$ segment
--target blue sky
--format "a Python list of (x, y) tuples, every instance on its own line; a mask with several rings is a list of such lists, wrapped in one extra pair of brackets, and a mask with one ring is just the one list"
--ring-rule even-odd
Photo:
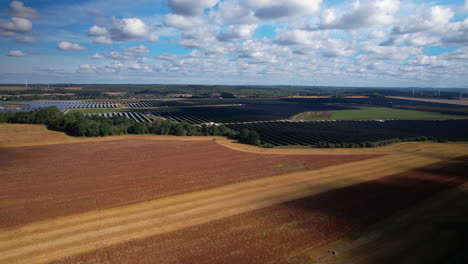
[(468, 1), (376, 0), (328, 1), (314, 0), (92, 0), (69, 1), (43, 0), (15, 1), (0, 2), (0, 83), (23, 83), (26, 78), (31, 83), (178, 83), (201, 84), (263, 84), (353, 86), (391, 86), (468, 87)]

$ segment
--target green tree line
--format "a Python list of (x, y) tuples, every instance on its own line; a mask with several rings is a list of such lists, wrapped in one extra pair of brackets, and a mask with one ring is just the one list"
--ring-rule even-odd
[(137, 122), (132, 119), (124, 117), (105, 117), (93, 116), (87, 117), (80, 113), (72, 113), (64, 115), (57, 107), (52, 106), (39, 109), (36, 111), (11, 113), (0, 113), (0, 123), (45, 124), (51, 130), (61, 131), (74, 136), (87, 136), (91, 137), (98, 136), (102, 136), (132, 134), (148, 134), (165, 135), (188, 136), (227, 136), (232, 138), (236, 138), (236, 133), (225, 126), (210, 125), (194, 126), (185, 122), (177, 122), (165, 120), (158, 120), (151, 122)]

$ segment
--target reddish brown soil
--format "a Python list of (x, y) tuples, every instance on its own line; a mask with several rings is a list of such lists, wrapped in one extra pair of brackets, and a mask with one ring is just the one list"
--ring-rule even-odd
[[(134, 140), (111, 141), (11, 148), (0, 148), (0, 180), (2, 184), (0, 195), (0, 228), (16, 226), (40, 220), (139, 202), (253, 179), (283, 174), (288, 172), (309, 170), (342, 163), (366, 159), (375, 156), (369, 155), (338, 156), (308, 155), (275, 155), (253, 154), (233, 150), (220, 146), (214, 142)], [(280, 164), (294, 165), (283, 168), (275, 167)]]
[(465, 157), (424, 168), (337, 190), (263, 209), (158, 236), (117, 245), (79, 256), (71, 257), (54, 263), (216, 263), (303, 263), (304, 251), (329, 243), (359, 230), (443, 190), (466, 182), (468, 178), (462, 178), (468, 169), (468, 157)]

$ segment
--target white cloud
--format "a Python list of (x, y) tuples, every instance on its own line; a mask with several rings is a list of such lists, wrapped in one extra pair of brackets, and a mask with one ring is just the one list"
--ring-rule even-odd
[(104, 56), (98, 53), (96, 53), (87, 57), (90, 59), (103, 59), (104, 57)]
[(322, 0), (260, 0), (262, 1), (254, 0), (246, 0), (248, 6), (256, 8), (255, 12), (255, 16), (261, 19), (269, 20), (289, 17), (310, 15), (315, 13), (319, 11)]
[(127, 18), (121, 19), (113, 18), (112, 20), (113, 26), (110, 30), (111, 39), (115, 41), (129, 41), (141, 39), (145, 37), (149, 32), (149, 28), (141, 19), (137, 18)]
[(105, 36), (100, 36), (98, 37), (93, 40), (93, 43), (97, 44), (108, 45), (112, 45), (113, 43), (113, 42), (109, 37)]
[(86, 50), (86, 48), (78, 44), (72, 43), (65, 41), (61, 41), (63, 42), (59, 42), (56, 48), (59, 50), (64, 51), (82, 51)]
[(360, 43), (359, 47), (363, 55), (358, 56), (358, 59), (373, 60), (404, 60), (408, 58), (408, 56), (422, 53), (422, 48), (404, 46), (400, 47), (401, 46), (380, 46), (373, 43), (368, 42), (366, 43)]
[(405, 20), (397, 25), (393, 30), (393, 34), (403, 34), (412, 33), (430, 30), (433, 31), (438, 30), (442, 30), (446, 29), (447, 25), (452, 17), (454, 16), (454, 12), (450, 8), (439, 6), (435, 6), (428, 9), (419, 8), (414, 15)]
[(13, 38), (15, 37), (15, 33), (14, 32), (6, 31), (2, 31), (4, 32), (0, 32), (0, 36), (9, 38)]
[(10, 4), (10, 9), (7, 10), (7, 14), (8, 14), (13, 17), (18, 17), (32, 19), (37, 18), (39, 17), (39, 13), (34, 9), (30, 7), (25, 7), (23, 3), (19, 1), (12, 1)]
[(108, 30), (106, 28), (102, 27), (100, 27), (95, 25), (90, 28), (89, 28), (87, 32), (88, 36), (94, 36), (92, 37), (101, 36), (105, 36), (109, 34)]
[(152, 34), (148, 37), (147, 42), (154, 43), (159, 41), (159, 38), (156, 34)]
[(115, 52), (115, 51), (107, 53), (103, 53), (104, 57), (116, 60), (123, 61), (132, 61), (137, 60), (145, 56), (149, 53), (149, 49), (146, 46), (142, 45), (138, 45), (140, 46), (128, 47), (122, 47), (120, 48), (124, 51), (120, 52)]
[(228, 24), (226, 25), (235, 24), (255, 24), (259, 20), (254, 13), (254, 9), (246, 5), (245, 2), (239, 2), (239, 0), (233, 0), (229, 1), (220, 2), (217, 10), (209, 13), (214, 21), (218, 24)]
[(324, 31), (307, 31), (299, 29), (280, 29), (275, 33), (277, 33), (275, 37), (275, 42), (281, 45), (311, 45), (318, 40), (322, 39), (328, 36), (328, 33)]
[(96, 71), (96, 67), (94, 66), (92, 66), (88, 64), (83, 64), (81, 65), (80, 65), (77, 71), (77, 72), (82, 73), (91, 73)]
[(10, 22), (5, 22), (7, 23), (0, 24), (0, 28), (6, 31), (22, 33), (30, 31), (32, 28), (32, 22), (29, 20), (25, 18), (16, 17), (12, 17)]
[(186, 16), (175, 14), (167, 14), (164, 19), (164, 23), (166, 26), (184, 30), (199, 26), (203, 24), (204, 22), (202, 18), (194, 16)]
[(23, 43), (28, 43), (33, 44), (31, 43), (36, 43), (36, 40), (34, 38), (27, 36), (16, 36), (15, 38), (16, 42)]
[(352, 48), (350, 47), (349, 43), (336, 39), (327, 39), (326, 41), (322, 43), (321, 52), (322, 52), (322, 56), (330, 58), (339, 57), (348, 57), (353, 55), (357, 52)]
[(26, 56), (26, 54), (19, 50), (12, 50), (8, 52), (7, 56), (16, 57), (21, 57)]
[(368, 37), (371, 39), (382, 39), (387, 37), (388, 35), (388, 33), (382, 30), (375, 30), (371, 31), (368, 35)]
[(251, 37), (254, 33), (257, 27), (256, 23), (251, 25), (232, 25), (222, 30), (218, 36), (218, 40), (223, 41), (230, 41), (244, 39)]
[(443, 36), (441, 38), (441, 42), (446, 45), (464, 46), (468, 45), (468, 18), (466, 18), (466, 19), (460, 22), (452, 23), (449, 24), (446, 31), (443, 32)]
[(217, 40), (215, 36), (215, 31), (212, 27), (208, 26), (202, 26), (193, 28), (186, 31), (182, 34), (182, 38), (178, 43), (186, 48), (193, 49), (203, 49), (209, 47), (213, 45), (218, 45)]
[(392, 24), (395, 20), (394, 16), (399, 9), (400, 4), (399, 0), (359, 0), (354, 3), (354, 7), (350, 12), (337, 15), (335, 11), (331, 9), (325, 11), (322, 15), (320, 23), (317, 29), (354, 29), (373, 26)]
[(218, 1), (219, 0), (169, 0), (168, 2), (169, 6), (173, 13), (187, 16), (191, 16), (198, 15), (202, 13), (204, 9), (213, 7)]
[(115, 62), (105, 66), (104, 69), (105, 72), (112, 73), (119, 72), (125, 65), (123, 63), (119, 62)]
[(415, 14), (405, 19), (403, 19), (393, 27), (391, 38), (383, 43), (383, 45), (392, 45), (406, 43), (407, 45), (422, 46), (461, 46), (468, 45), (468, 18), (462, 21), (456, 22), (451, 22), (449, 21), (455, 17), (454, 11), (448, 7), (438, 6), (429, 7), (422, 5), (417, 8)]

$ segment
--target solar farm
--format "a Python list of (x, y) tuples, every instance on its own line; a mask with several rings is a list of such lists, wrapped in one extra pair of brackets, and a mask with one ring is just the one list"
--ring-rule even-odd
[[(316, 147), (325, 143), (336, 144), (346, 143), (355, 146), (363, 146), (367, 143), (396, 139), (409, 140), (424, 137), (431, 140), (440, 140), (461, 141), (468, 140), (468, 119), (468, 108), (462, 105), (446, 104), (393, 98), (239, 98), (229, 99), (140, 100), (118, 100), (96, 101), (91, 100), (75, 101), (38, 101), (24, 102), (25, 108), (19, 109), (5, 109), (1, 111), (30, 111), (53, 105), (63, 112), (70, 110), (79, 111), (83, 108), (85, 116), (113, 117), (124, 117), (132, 119), (137, 122), (152, 122), (156, 120), (169, 120), (177, 122), (185, 122), (193, 125), (210, 124), (225, 125), (234, 130), (239, 132), (243, 129), (253, 130), (259, 133), (261, 142), (275, 146), (307, 146)], [(399, 109), (413, 114), (411, 118), (418, 117), (418, 113), (423, 113), (422, 117), (436, 120), (393, 120), (381, 119), (377, 116), (370, 120), (356, 120), (347, 120), (346, 113), (367, 108), (366, 112), (374, 113), (387, 111), (384, 109)], [(313, 120), (297, 120), (291, 118), (301, 113), (316, 113), (318, 117)], [(329, 120), (334, 113), (344, 116), (345, 120)], [(438, 119), (444, 116), (444, 120)]]
[[(13, 109), (1, 109), (16, 113), (3, 115), (18, 117), (18, 121), (0, 125), (0, 179), (4, 184), (0, 208), (0, 263), (53, 263), (57, 264), (150, 263), (332, 263), (336, 260), (358, 264), (360, 259), (373, 260), (376, 250), (384, 256), (392, 255), (401, 243), (417, 252), (421, 248), (443, 248), (447, 241), (464, 241), (463, 232), (447, 232), (447, 226), (468, 224), (464, 211), (468, 210), (468, 143), (468, 110), (466, 106), (390, 98), (245, 98), (223, 99), (209, 99), (33, 101), (11, 103)], [(40, 110), (30, 120), (27, 113), (39, 109), (52, 110), (61, 118), (50, 127), (22, 122), (48, 121)], [(253, 132), (258, 134), (261, 147), (242, 143), (240, 135)], [(208, 133), (222, 128), (235, 136), (227, 138)], [(423, 250), (416, 257), (438, 257), (440, 252)], [(444, 239), (432, 239), (428, 227), (444, 235)], [(396, 112), (405, 115), (396, 120), (383, 118)], [(376, 245), (377, 249), (369, 249), (369, 244)], [(358, 261), (353, 255), (360, 251)]]

